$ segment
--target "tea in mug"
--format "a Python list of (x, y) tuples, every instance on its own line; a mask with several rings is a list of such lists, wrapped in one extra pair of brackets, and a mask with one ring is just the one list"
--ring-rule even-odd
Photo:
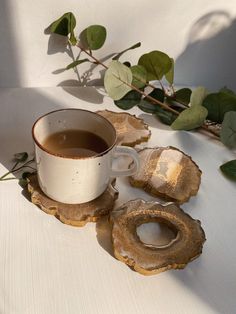
[(102, 138), (95, 134), (91, 132), (82, 130), (73, 129), (69, 130), (65, 130), (49, 135), (43, 143), (43, 147), (48, 151), (54, 154), (59, 155), (64, 157), (79, 158), (89, 157), (94, 156), (103, 152), (107, 150), (108, 146), (106, 142)]

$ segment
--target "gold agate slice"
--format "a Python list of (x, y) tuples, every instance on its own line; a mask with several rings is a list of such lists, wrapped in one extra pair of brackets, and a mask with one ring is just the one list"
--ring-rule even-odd
[(143, 119), (138, 118), (134, 115), (127, 113), (119, 113), (106, 110), (96, 112), (101, 115), (110, 121), (116, 129), (118, 137), (118, 145), (132, 146), (132, 147), (143, 142), (147, 142), (151, 135), (151, 131), (148, 129), (148, 125), (144, 123)]
[[(112, 225), (112, 238), (114, 253), (115, 257), (131, 267), (136, 271), (144, 275), (153, 275), (171, 269), (182, 269), (191, 261), (198, 257), (202, 252), (203, 244), (206, 240), (204, 231), (201, 227), (200, 221), (193, 219), (174, 203), (169, 203), (166, 205), (162, 205), (156, 202), (147, 202), (140, 199), (135, 199), (124, 204), (119, 208), (112, 211), (110, 217)], [(168, 244), (161, 246), (157, 246), (143, 243), (140, 239), (137, 233), (137, 229), (141, 224), (152, 222), (164, 224), (175, 233), (175, 238)]]
[(139, 150), (140, 162), (140, 170), (129, 179), (132, 186), (142, 188), (147, 192), (155, 196), (163, 198), (167, 200), (176, 202), (181, 204), (189, 200), (190, 197), (196, 195), (200, 186), (201, 176), (201, 171), (194, 161), (188, 156), (181, 151), (173, 147), (161, 147), (157, 148), (146, 148), (140, 151)]
[(38, 182), (37, 175), (33, 175), (28, 178), (28, 190), (31, 195), (31, 202), (39, 206), (43, 211), (56, 217), (62, 222), (69, 225), (78, 226), (83, 226), (89, 222), (95, 222), (103, 216), (108, 214), (113, 208), (115, 202), (118, 197), (119, 192), (114, 188), (115, 180), (111, 182), (106, 190), (101, 196), (94, 200), (86, 203), (80, 204), (66, 204), (55, 201), (46, 196), (42, 191), (39, 186)]

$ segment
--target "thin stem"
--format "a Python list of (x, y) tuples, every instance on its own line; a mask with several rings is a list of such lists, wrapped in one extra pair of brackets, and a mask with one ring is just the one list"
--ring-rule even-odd
[[(80, 54), (76, 57), (78, 58), (75, 58), (72, 48), (72, 46), (70, 42), (71, 41), (68, 41), (69, 47), (70, 52), (72, 57), (73, 62), (78, 60)], [(77, 76), (79, 82), (81, 83), (81, 80), (77, 67), (75, 67), (74, 70)]]
[(105, 68), (108, 69), (108, 67), (103, 63), (95, 57), (92, 55), (82, 47), (78, 45), (79, 48), (85, 53), (93, 59), (96, 63), (101, 65)]
[(12, 171), (9, 171), (0, 177), (0, 181), (1, 181), (7, 176), (12, 173), (10, 172)]
[(169, 111), (172, 111), (170, 112), (177, 114), (175, 115), (179, 115), (179, 112), (176, 110), (161, 102), (151, 96), (140, 90), (131, 84), (129, 84), (121, 80), (124, 83), (134, 90), (143, 95), (144, 97), (153, 102), (156, 104), (157, 104)]
[(4, 181), (13, 180), (17, 180), (17, 178), (13, 177), (12, 178), (8, 178), (2, 179), (0, 177), (0, 181)]
[[(21, 166), (17, 168), (10, 172), (13, 173), (14, 173), (24, 168), (25, 167), (31, 167), (29, 166), (28, 165), (28, 164), (33, 162), (34, 160), (34, 158), (30, 160), (25, 163)], [(34, 168), (31, 169), (36, 170)]]
[(16, 168), (19, 163), (19, 161), (17, 161), (13, 166), (10, 171), (9, 171), (0, 177), (0, 181), (1, 180), (3, 179), (11, 173), (12, 173), (12, 171)]
[(19, 163), (19, 161), (17, 161), (13, 166), (11, 169), (11, 171), (12, 171), (16, 168)]
[(169, 99), (176, 102), (180, 104), (184, 107), (187, 108), (189, 108), (188, 104), (187, 106), (186, 103), (183, 102), (179, 100), (178, 101), (174, 98), (171, 96), (172, 97), (168, 96)]
[(35, 171), (38, 170), (30, 166), (26, 165), (25, 167), (24, 165), (24, 168), (28, 168)]

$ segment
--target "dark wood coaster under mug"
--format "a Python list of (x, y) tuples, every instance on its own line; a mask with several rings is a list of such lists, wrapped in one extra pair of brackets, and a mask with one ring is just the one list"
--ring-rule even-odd
[(115, 179), (111, 181), (109, 185), (103, 194), (94, 200), (86, 203), (80, 204), (66, 204), (55, 201), (51, 199), (43, 193), (39, 186), (37, 176), (35, 174), (28, 177), (28, 190), (31, 195), (31, 199), (32, 203), (39, 206), (44, 212), (48, 214), (53, 215), (57, 218), (62, 222), (69, 225), (82, 227), (89, 222), (95, 222), (103, 216), (108, 214), (113, 208), (115, 202), (118, 197), (119, 192), (114, 187), (115, 183)]

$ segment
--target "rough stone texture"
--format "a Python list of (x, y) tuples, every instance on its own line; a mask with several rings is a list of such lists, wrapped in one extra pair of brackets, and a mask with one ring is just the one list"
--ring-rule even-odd
[[(191, 261), (198, 257), (202, 252), (203, 244), (206, 240), (204, 231), (201, 227), (200, 221), (193, 219), (174, 203), (170, 203), (166, 205), (162, 205), (156, 202), (146, 202), (140, 199), (135, 199), (124, 204), (119, 208), (111, 212), (112, 234), (113, 247), (116, 258), (130, 266), (136, 271), (144, 275), (153, 275), (171, 269), (179, 269), (183, 268)], [(150, 222), (158, 222), (166, 225), (176, 234), (176, 238), (164, 246), (159, 246), (147, 245), (140, 241), (136, 230), (139, 225)]]
[(101, 115), (107, 119), (112, 123), (115, 128), (117, 132), (118, 140), (117, 144), (121, 145), (130, 146), (134, 147), (136, 145), (148, 141), (151, 135), (151, 131), (148, 129), (148, 125), (144, 123), (143, 119), (138, 118), (134, 115), (127, 113), (119, 113), (106, 110), (96, 112)]
[(163, 198), (167, 200), (176, 202), (181, 204), (189, 200), (190, 197), (196, 195), (200, 186), (201, 176), (201, 171), (194, 161), (188, 156), (181, 151), (173, 147), (158, 147), (156, 148), (146, 148), (140, 151), (139, 150), (140, 162), (140, 168), (138, 172), (130, 178), (131, 185), (135, 187), (142, 188), (147, 192), (155, 196)]

